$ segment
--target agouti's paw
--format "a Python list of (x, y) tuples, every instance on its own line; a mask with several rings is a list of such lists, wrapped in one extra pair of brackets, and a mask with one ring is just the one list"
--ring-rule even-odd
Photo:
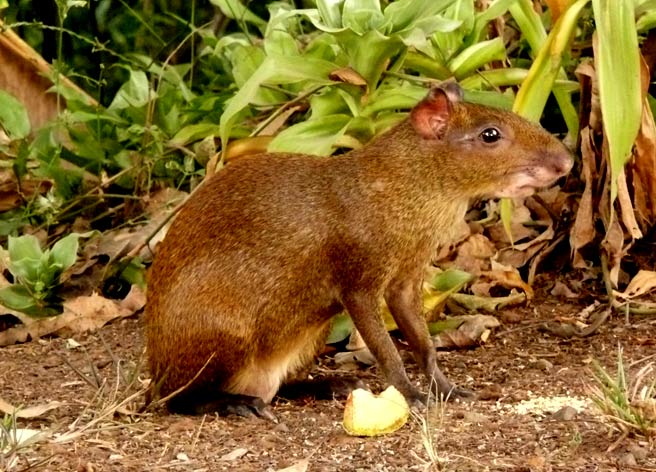
[(453, 400), (457, 399), (463, 401), (473, 401), (479, 398), (476, 392), (463, 388), (457, 387), (453, 387), (450, 391), (447, 396), (447, 400)]
[(404, 396), (410, 408), (416, 412), (423, 411), (426, 407), (428, 399), (427, 395), (415, 390), (416, 391), (408, 392), (404, 393)]
[(269, 405), (259, 398), (253, 398), (253, 401), (229, 404), (225, 405), (225, 410), (223, 411), (227, 414), (233, 414), (247, 418), (256, 416), (273, 422), (278, 423), (277, 419)]

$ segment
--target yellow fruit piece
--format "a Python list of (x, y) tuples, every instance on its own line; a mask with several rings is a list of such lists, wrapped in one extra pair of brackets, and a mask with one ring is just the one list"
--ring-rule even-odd
[(350, 393), (345, 405), (343, 427), (348, 434), (355, 436), (375, 436), (392, 433), (402, 427), (407, 421), (409, 414), (409, 407), (403, 395), (394, 387), (390, 386), (378, 396), (364, 389), (356, 389)]

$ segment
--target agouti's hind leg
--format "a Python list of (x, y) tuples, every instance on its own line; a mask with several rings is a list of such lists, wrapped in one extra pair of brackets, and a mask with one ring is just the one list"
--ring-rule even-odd
[(196, 392), (187, 394), (183, 392), (170, 400), (167, 405), (170, 411), (183, 414), (196, 415), (216, 412), (221, 416), (227, 416), (232, 414), (244, 417), (250, 417), (257, 416), (274, 422), (278, 422), (270, 407), (264, 400), (258, 397), (240, 394), (233, 394), (222, 392), (214, 392), (210, 395)]
[(352, 390), (359, 388), (368, 388), (364, 382), (354, 376), (346, 376), (334, 374), (311, 379), (307, 378), (294, 380), (282, 385), (277, 396), (287, 399), (294, 399), (306, 397), (312, 397), (319, 400), (334, 399), (345, 399)]

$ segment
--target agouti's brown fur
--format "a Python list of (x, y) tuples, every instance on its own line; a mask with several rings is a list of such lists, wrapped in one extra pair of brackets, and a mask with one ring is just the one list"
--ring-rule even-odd
[(284, 382), (307, 367), (322, 344), (332, 316), (346, 307), (386, 379), (415, 404), (425, 399), (407, 378), (401, 359), (380, 317), (379, 301), (383, 296), (418, 363), (439, 394), (460, 395), (437, 367), (436, 354), (422, 315), (421, 285), (424, 271), (437, 247), (450, 242), (473, 198), (526, 196), (566, 174), (573, 164), (569, 151), (544, 129), (511, 113), (461, 101), (461, 91), (454, 83), (441, 88), (433, 88), (407, 119), (361, 148), (335, 158), (290, 154), (265, 154), (239, 159), (208, 180), (184, 205), (159, 248), (151, 270), (145, 319), (148, 356), (155, 396), (164, 397), (199, 376), (169, 404), (169, 409), (193, 413), (213, 408), (215, 399), (225, 396), (267, 405)]

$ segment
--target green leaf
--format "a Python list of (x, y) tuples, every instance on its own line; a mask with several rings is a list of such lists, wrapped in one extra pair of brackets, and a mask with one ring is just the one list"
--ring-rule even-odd
[(452, 21), (438, 16), (437, 14), (447, 9), (456, 0), (445, 0), (441, 1), (429, 0), (397, 0), (386, 7), (384, 12), (385, 22), (384, 27), (387, 34), (397, 33), (403, 31), (413, 29), (417, 27), (417, 23), (423, 21), (434, 21), (437, 17), (439, 22), (445, 22), (444, 25)]
[(79, 238), (84, 235), (72, 233), (57, 241), (51, 248), (50, 253), (49, 264), (54, 265), (58, 268), (60, 272), (67, 269), (73, 265), (77, 258), (77, 253), (79, 245)]
[(400, 85), (396, 84), (392, 85), (388, 85), (385, 83), (376, 90), (375, 95), (361, 112), (365, 116), (373, 116), (381, 111), (392, 110), (406, 110), (415, 106), (420, 100), (426, 96), (427, 90), (425, 87), (407, 83)]
[(19, 237), (8, 236), (8, 245), (9, 267), (12, 274), (19, 279), (23, 279), (31, 283), (35, 283), (39, 278), (41, 259), (44, 253), (41, 249), (38, 239), (32, 235), (24, 235)]
[(353, 332), (354, 328), (351, 318), (347, 313), (341, 313), (332, 318), (331, 329), (325, 343), (330, 344), (336, 343), (344, 340)]
[(352, 116), (339, 114), (340, 115), (329, 115), (299, 123), (288, 128), (278, 134), (268, 146), (268, 152), (295, 152), (322, 156), (329, 155), (333, 152), (336, 141), (343, 135), (352, 119)]
[(359, 35), (363, 35), (371, 31), (376, 30), (382, 25), (385, 19), (381, 10), (380, 0), (345, 0), (343, 5), (342, 14), (342, 25), (351, 30)]
[(171, 140), (171, 143), (177, 146), (183, 146), (192, 142), (194, 142), (209, 136), (218, 135), (220, 131), (219, 125), (213, 123), (204, 122), (196, 124), (188, 125), (179, 130)]
[(268, 56), (276, 54), (282, 56), (298, 56), (299, 52), (298, 43), (289, 32), (275, 30), (268, 34), (264, 41), (264, 48)]
[(336, 37), (349, 59), (349, 65), (365, 79), (370, 89), (375, 89), (381, 76), (383, 71), (392, 57), (396, 55), (404, 46), (403, 42), (399, 36), (387, 37), (375, 30), (372, 30), (362, 36), (357, 35), (351, 31), (346, 31), (334, 34)]
[(131, 259), (129, 263), (121, 272), (121, 278), (125, 280), (132, 285), (136, 285), (142, 288), (146, 289), (146, 268), (144, 264), (140, 258), (136, 257)]
[(494, 0), (485, 10), (477, 14), (476, 13), (473, 31), (469, 36), (469, 40), (466, 44), (472, 44), (480, 41), (483, 37), (486, 28), (489, 22), (505, 14), (511, 5), (518, 0)]
[(16, 284), (0, 288), (0, 304), (10, 309), (22, 312), (26, 312), (34, 310), (37, 306), (37, 302), (26, 287)]
[(434, 289), (440, 292), (455, 291), (459, 290), (467, 283), (473, 280), (474, 276), (467, 272), (455, 269), (449, 269), (442, 272), (437, 273), (433, 278), (430, 283)]
[(341, 7), (343, 2), (339, 0), (317, 0), (316, 4), (321, 19), (325, 25), (331, 28), (342, 28), (342, 20)]
[(512, 221), (512, 216), (514, 208), (514, 204), (512, 199), (508, 198), (501, 199), (499, 204), (500, 216), (505, 232), (509, 239), (511, 246), (514, 245), (514, 238), (512, 234), (512, 229), (511, 225)]
[(266, 27), (266, 22), (247, 8), (238, 0), (210, 0), (210, 3), (220, 8), (221, 12), (229, 18), (239, 21), (243, 21), (251, 23), (262, 29)]
[(640, 60), (638, 42), (631, 2), (619, 2), (615, 0), (592, 0), (598, 43), (594, 45), (595, 60), (599, 86), (599, 95), (605, 136), (608, 142), (611, 164), (611, 203), (617, 197), (617, 178), (631, 154), (632, 148), (640, 126), (642, 109), (640, 74)]
[(8, 8), (9, 6), (8, 0), (0, 0), (0, 10), (3, 9)]
[(26, 137), (30, 133), (31, 127), (27, 111), (21, 102), (12, 95), (4, 90), (0, 90), (0, 127), (3, 128), (10, 139), (21, 139)]
[(479, 42), (465, 49), (452, 59), (448, 66), (451, 71), (456, 78), (460, 78), (465, 77), (484, 65), (492, 61), (505, 59), (506, 53), (505, 47), (501, 38), (496, 38), (491, 40)]
[(332, 82), (329, 78), (329, 74), (339, 67), (334, 64), (323, 60), (305, 57), (286, 57), (274, 55), (266, 58), (250, 78), (228, 102), (220, 120), (220, 135), (222, 144), (225, 148), (231, 131), (238, 117), (239, 113), (252, 103), (262, 83), (285, 84), (300, 82), (306, 79), (316, 85), (328, 84)]
[(148, 79), (145, 72), (137, 70), (131, 70), (129, 81), (122, 85), (114, 98), (108, 109), (113, 110), (120, 110), (128, 108), (139, 108), (144, 106), (155, 97), (155, 92), (150, 90)]
[[(540, 48), (526, 79), (518, 92), (513, 109), (514, 111), (528, 119), (538, 121), (543, 111), (549, 95), (556, 79), (561, 72), (561, 66), (563, 55), (568, 48), (570, 39), (577, 26), (578, 19), (583, 9), (589, 0), (576, 0), (558, 20)], [(539, 32), (534, 32), (534, 36), (541, 36)]]

